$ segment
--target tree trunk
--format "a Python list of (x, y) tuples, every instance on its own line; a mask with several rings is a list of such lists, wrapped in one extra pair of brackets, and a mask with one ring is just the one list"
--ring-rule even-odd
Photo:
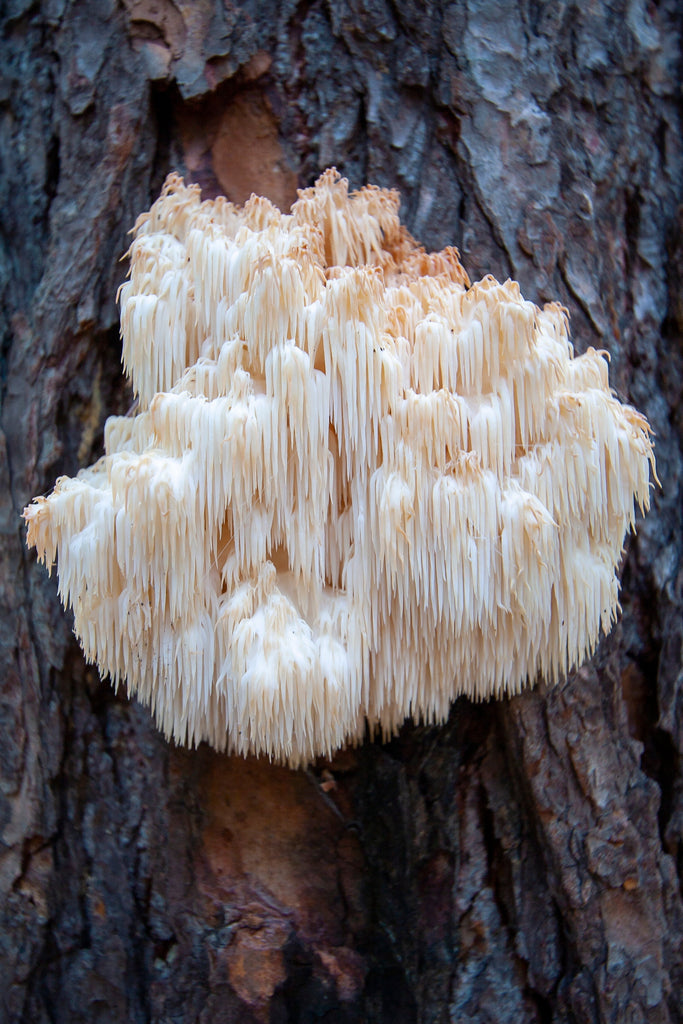
[[(447, 2), (206, 0), (5, 0), (0, 95), (0, 382), (0, 724), (0, 1020), (11, 1022), (447, 1022), (682, 1021), (683, 976), (683, 744), (681, 447), (683, 288), (680, 4), (675, 0), (599, 3), (475, 0)], [(593, 658), (562, 685), (481, 706), (460, 699), (441, 729), (408, 724), (391, 743), (371, 742), (302, 771), (166, 744), (144, 709), (113, 690), (85, 665), (51, 581), (26, 549), (19, 513), (30, 498), (99, 457), (105, 416), (126, 410), (132, 398), (120, 370), (116, 291), (125, 274), (126, 234), (172, 169), (239, 203), (255, 190), (283, 206), (332, 163), (356, 186), (369, 182), (401, 189), (403, 220), (430, 250), (456, 243), (470, 276), (515, 277), (528, 299), (568, 306), (576, 349), (608, 348), (613, 386), (647, 415), (655, 430), (659, 477), (652, 511), (626, 546), (620, 621)]]

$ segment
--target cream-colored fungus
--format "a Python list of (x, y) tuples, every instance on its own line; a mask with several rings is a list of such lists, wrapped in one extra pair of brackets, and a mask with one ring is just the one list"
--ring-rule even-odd
[(555, 682), (592, 651), (618, 610), (617, 568), (636, 504), (646, 510), (654, 458), (647, 422), (610, 392), (605, 354), (592, 350), (575, 358), (561, 306), (538, 308), (522, 298), (517, 284), (487, 278), (471, 286), (454, 249), (427, 255), (400, 225), (398, 193), (367, 187), (349, 196), (346, 182), (330, 169), (284, 215), (265, 199), (253, 197), (240, 209), (222, 199), (201, 202), (199, 190), (172, 174), (151, 211), (139, 218), (130, 252), (130, 280), (120, 289), (123, 362), (140, 402), (136, 416), (108, 419), (105, 456), (25, 509), (29, 541), (50, 569), (58, 558), (59, 589), (87, 658), (150, 707), (165, 735), (190, 746), (204, 740), (221, 750), (261, 753), (296, 766), (364, 736), (365, 720), (388, 736), (409, 715), (442, 722), (459, 693), (478, 699), (514, 693), (540, 676)]

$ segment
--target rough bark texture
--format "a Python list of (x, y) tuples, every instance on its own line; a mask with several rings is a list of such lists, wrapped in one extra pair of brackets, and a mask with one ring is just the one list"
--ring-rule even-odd
[[(682, 1021), (683, 976), (683, 744), (681, 448), (683, 291), (680, 4), (675, 0), (602, 3), (475, 0), (424, 4), (411, 0), (284, 0), (195, 0), (5, 0), (0, 83), (0, 334), (1, 338), (0, 531), (0, 1019), (4, 1022), (446, 1022)], [(28, 500), (100, 454), (104, 416), (126, 409), (131, 397), (120, 375), (116, 295), (127, 232), (172, 168), (239, 202), (254, 189), (285, 205), (329, 163), (358, 184), (399, 186), (408, 227), (429, 247), (457, 243), (471, 275), (515, 276), (528, 299), (561, 299), (570, 310), (576, 348), (609, 348), (613, 385), (647, 414), (656, 431), (661, 490), (625, 557), (622, 618), (595, 658), (559, 688), (481, 707), (460, 700), (442, 729), (408, 725), (392, 744), (371, 743), (303, 773), (166, 745), (142, 708), (113, 693), (83, 662), (51, 582), (24, 548), (19, 513)]]

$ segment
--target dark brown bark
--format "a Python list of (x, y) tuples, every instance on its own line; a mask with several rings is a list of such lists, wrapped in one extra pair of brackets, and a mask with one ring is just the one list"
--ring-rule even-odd
[[(0, 463), (0, 1020), (9, 1022), (490, 1021), (682, 1021), (683, 970), (683, 770), (681, 441), (683, 293), (680, 4), (675, 0), (598, 3), (474, 0), (434, 4), (377, 0), (261, 2), (6, 0), (0, 93), (0, 368), (1, 380)], [(28, 500), (100, 453), (104, 418), (131, 401), (120, 372), (116, 296), (127, 232), (172, 168), (239, 202), (253, 189), (285, 205), (329, 163), (352, 180), (400, 187), (407, 226), (431, 249), (455, 242), (472, 277), (511, 275), (537, 303), (558, 298), (570, 309), (576, 348), (609, 348), (613, 385), (645, 412), (655, 429), (661, 488), (624, 561), (623, 618), (592, 660), (562, 686), (479, 707), (461, 699), (442, 729), (410, 725), (390, 744), (370, 743), (302, 773), (164, 744), (144, 709), (118, 695), (85, 666), (51, 582), (24, 548), (19, 513)]]

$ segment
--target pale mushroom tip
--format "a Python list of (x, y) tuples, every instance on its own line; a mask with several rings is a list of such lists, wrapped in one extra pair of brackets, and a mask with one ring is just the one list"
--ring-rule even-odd
[(389, 736), (410, 714), (428, 722), (443, 722), (455, 697), (486, 698), (514, 694), (539, 678), (556, 682), (593, 651), (602, 632), (610, 631), (619, 607), (617, 569), (637, 505), (647, 510), (655, 461), (648, 423), (610, 391), (606, 355), (593, 349), (574, 356), (562, 307), (525, 302), (516, 283), (487, 278), (471, 286), (454, 248), (428, 255), (400, 224), (398, 193), (368, 186), (350, 195), (347, 181), (330, 169), (284, 213), (259, 196), (239, 208), (221, 198), (202, 202), (199, 190), (172, 174), (149, 212), (138, 218), (130, 251), (130, 277), (120, 290), (123, 363), (139, 402), (136, 415), (107, 420), (104, 457), (25, 509), (28, 542), (50, 568), (57, 559), (60, 597), (73, 610), (76, 634), (89, 661), (149, 706), (167, 738), (299, 765), (363, 737), (367, 724)]

